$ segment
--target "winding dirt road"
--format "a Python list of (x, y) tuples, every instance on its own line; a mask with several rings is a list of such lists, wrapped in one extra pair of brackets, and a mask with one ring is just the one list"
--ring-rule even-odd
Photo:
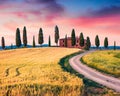
[(78, 72), (83, 75), (87, 78), (100, 84), (107, 87), (112, 89), (116, 91), (116, 92), (120, 92), (120, 79), (114, 78), (116, 77), (109, 76), (105, 74), (99, 72), (94, 69), (87, 66), (80, 61), (80, 58), (83, 56), (92, 52), (95, 52), (93, 51), (89, 51), (85, 52), (76, 56), (72, 57), (69, 61), (70, 64), (72, 68)]

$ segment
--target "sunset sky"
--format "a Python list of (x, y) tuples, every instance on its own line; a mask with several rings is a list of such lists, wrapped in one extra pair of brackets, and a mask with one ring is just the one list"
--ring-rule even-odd
[(120, 0), (0, 0), (0, 37), (4, 36), (5, 37), (6, 45), (11, 45), (11, 43), (15, 44), (15, 38), (16, 28), (19, 27), (21, 31), (21, 38), (22, 40), (22, 35), (23, 27), (25, 26), (27, 27), (28, 41), (29, 44), (32, 44), (32, 38), (34, 34), (36, 38), (36, 44), (38, 41), (37, 37), (39, 30), (39, 28), (42, 27), (44, 33), (45, 43), (48, 43), (48, 36), (50, 35), (52, 39), (52, 43), (54, 44), (54, 29), (55, 25), (58, 25), (60, 32), (60, 36), (61, 38), (65, 37), (65, 35), (71, 36), (71, 32), (73, 28), (74, 28), (76, 32), (76, 36), (79, 36), (80, 32), (83, 32), (85, 38), (88, 36), (90, 36), (92, 44), (92, 45), (96, 45), (94, 44), (95, 36), (99, 35), (101, 41), (101, 45), (103, 45), (103, 41), (105, 37), (108, 37), (110, 46), (111, 45), (113, 45), (113, 42), (116, 41), (118, 46), (119, 44), (120, 46)]

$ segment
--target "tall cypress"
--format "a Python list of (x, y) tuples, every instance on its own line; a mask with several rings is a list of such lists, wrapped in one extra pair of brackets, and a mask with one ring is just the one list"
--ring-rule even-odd
[(68, 44), (67, 43), (67, 34), (65, 37), (65, 40), (64, 44), (65, 42), (65, 46), (66, 48)]
[(11, 49), (13, 49), (13, 44), (11, 42)]
[(116, 41), (114, 41), (114, 50), (116, 50)]
[(89, 50), (91, 46), (90, 38), (88, 37), (87, 36), (86, 43), (86, 50)]
[(26, 27), (24, 25), (23, 32), (23, 42), (25, 48), (27, 45), (27, 34)]
[(51, 39), (49, 35), (48, 46), (51, 47)]
[(80, 41), (79, 44), (82, 48), (84, 45), (84, 38), (83, 33), (80, 33), (80, 38), (79, 36)]
[(36, 47), (35, 40), (35, 36), (33, 36), (33, 47)]
[(107, 48), (108, 48), (108, 39), (109, 38), (105, 37), (104, 42), (104, 47)]
[(38, 38), (38, 42), (41, 46), (44, 42), (43, 32), (42, 28), (40, 28)]
[(20, 29), (18, 27), (16, 30), (16, 46), (19, 47), (21, 46), (21, 42)]
[(95, 40), (95, 44), (97, 48), (99, 48), (100, 42), (98, 35), (96, 35)]
[(71, 43), (73, 47), (76, 43), (76, 40), (75, 31), (73, 28), (71, 35)]
[(59, 30), (58, 26), (55, 26), (55, 42), (58, 47), (59, 34)]
[(2, 49), (5, 49), (5, 40), (3, 36), (1, 40)]

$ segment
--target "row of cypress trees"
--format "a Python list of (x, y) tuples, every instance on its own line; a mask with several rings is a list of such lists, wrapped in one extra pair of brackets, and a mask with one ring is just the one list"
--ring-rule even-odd
[[(85, 43), (85, 41), (84, 37), (82, 32), (81, 31), (79, 38), (80, 42), (79, 44), (82, 48), (83, 47), (85, 44), (85, 46), (85, 50), (86, 48), (88, 51), (91, 46), (91, 42), (89, 37), (86, 38), (86, 46)], [(19, 47), (22, 45), (21, 39), (20, 30), (18, 27), (16, 30), (16, 46)], [(40, 45), (41, 47), (44, 42), (44, 40), (43, 31), (41, 27), (39, 30), (38, 38), (38, 42)], [(27, 42), (28, 44), (27, 37), (27, 31), (25, 26), (24, 25), (23, 32), (23, 43), (24, 47), (27, 47)], [(58, 42), (60, 37), (59, 36), (59, 30), (58, 26), (55, 26), (55, 42), (58, 47)], [(76, 43), (76, 39), (75, 30), (73, 28), (71, 35), (72, 45), (73, 47)], [(100, 45), (100, 43), (99, 36), (97, 35), (96, 34), (95, 40), (95, 44), (98, 49)], [(108, 48), (108, 39), (109, 38), (105, 37), (104, 42), (104, 47), (107, 48)], [(2, 37), (1, 42), (2, 48), (5, 49), (5, 41), (4, 37)], [(33, 47), (36, 47), (35, 38), (35, 36), (33, 36)], [(51, 46), (51, 38), (49, 35), (48, 42), (48, 46)], [(65, 47), (67, 47), (67, 35), (65, 35)], [(114, 47), (116, 44), (116, 42), (114, 42)], [(114, 48), (115, 50), (115, 47)]]
[[(85, 49), (88, 50), (89, 50), (89, 49), (91, 46), (90, 38), (88, 36), (86, 40), (86, 45), (85, 44), (85, 40), (82, 32), (81, 31), (79, 38), (79, 45), (82, 47), (84, 47), (85, 45)], [(75, 30), (73, 29), (71, 34), (71, 38), (72, 42), (71, 41), (72, 45), (72, 46), (76, 45), (76, 39)], [(65, 40), (65, 42), (66, 42), (66, 41)], [(66, 46), (66, 45), (65, 44), (65, 46)]]
[[(82, 32), (81, 31), (79, 38), (79, 44), (81, 47), (85, 46), (85, 49), (88, 50), (89, 50), (91, 46), (91, 42), (89, 37), (86, 38), (86, 46), (85, 44), (85, 40)], [(76, 41), (75, 30), (73, 29), (71, 34), (71, 38), (72, 42), (71, 41), (73, 47), (76, 43)], [(95, 44), (98, 49), (100, 45), (100, 43), (99, 36), (97, 35), (96, 34), (95, 40)], [(109, 38), (105, 37), (104, 42), (104, 47), (107, 48), (108, 48), (108, 39)], [(65, 37), (65, 45), (67, 48), (67, 34)], [(115, 45), (115, 44), (114, 43), (114, 45)]]
[[(16, 36), (15, 41), (17, 42), (15, 42), (17, 47), (19, 47), (17, 48), (21, 47), (22, 43), (21, 39), (20, 30), (18, 27), (16, 30)], [(41, 47), (44, 42), (44, 39), (43, 32), (42, 28), (39, 29), (38, 40), (38, 45), (39, 43)], [(24, 47), (27, 47), (27, 42), (28, 44), (27, 37), (27, 31), (25, 26), (24, 25), (23, 32), (23, 43)], [(55, 26), (55, 42), (58, 47), (59, 34), (59, 31), (58, 26)], [(5, 41), (4, 37), (2, 37), (1, 42), (2, 49), (5, 49)], [(31, 46), (36, 47), (35, 38), (35, 36), (33, 36), (33, 45)], [(48, 40), (49, 40), (48, 43), (49, 46), (51, 46), (51, 39), (50, 34)], [(11, 49), (13, 45), (11, 43)]]
[[(41, 47), (44, 42), (44, 39), (43, 32), (42, 28), (39, 29), (38, 40), (38, 45), (39, 43)], [(20, 32), (19, 28), (17, 28), (16, 33), (16, 46), (19, 47), (21, 46), (21, 41)], [(24, 27), (23, 30), (23, 42), (25, 48), (27, 45), (27, 36), (26, 27)], [(59, 34), (59, 31), (58, 26), (55, 26), (55, 42), (58, 47)], [(33, 36), (33, 47), (35, 47), (36, 46), (35, 41), (35, 36)], [(49, 46), (51, 46), (51, 41), (50, 34), (48, 40), (49, 40), (48, 43)]]

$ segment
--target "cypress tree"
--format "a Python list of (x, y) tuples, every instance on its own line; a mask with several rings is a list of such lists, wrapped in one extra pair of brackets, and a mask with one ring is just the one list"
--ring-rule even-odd
[(13, 44), (11, 42), (11, 49), (13, 49)]
[(104, 42), (104, 47), (107, 48), (108, 48), (108, 39), (109, 38), (105, 37)]
[(5, 49), (5, 40), (3, 36), (1, 40), (2, 49)]
[(116, 41), (114, 41), (114, 50), (116, 50)]
[(55, 26), (55, 42), (58, 47), (59, 34), (59, 30), (58, 26)]
[(95, 44), (98, 49), (100, 44), (100, 43), (98, 35), (96, 35), (95, 40)]
[(51, 39), (49, 35), (48, 46), (51, 47)]
[(21, 46), (21, 39), (20, 34), (20, 30), (21, 29), (17, 28), (16, 33), (16, 46), (19, 47)]
[(38, 42), (41, 46), (44, 42), (43, 32), (42, 28), (40, 28), (38, 38)]
[(73, 47), (76, 43), (76, 40), (75, 31), (73, 28), (71, 35), (71, 43)]
[(67, 47), (67, 34), (65, 37), (65, 47)]
[(83, 33), (80, 33), (80, 39), (79, 37), (80, 41), (79, 43), (82, 48), (84, 45), (84, 38)]
[(86, 45), (86, 50), (89, 50), (91, 46), (90, 38), (88, 37), (87, 36)]
[(36, 47), (35, 40), (35, 36), (33, 36), (33, 47)]
[(23, 32), (23, 42), (25, 48), (27, 45), (27, 34), (26, 27), (24, 25)]

